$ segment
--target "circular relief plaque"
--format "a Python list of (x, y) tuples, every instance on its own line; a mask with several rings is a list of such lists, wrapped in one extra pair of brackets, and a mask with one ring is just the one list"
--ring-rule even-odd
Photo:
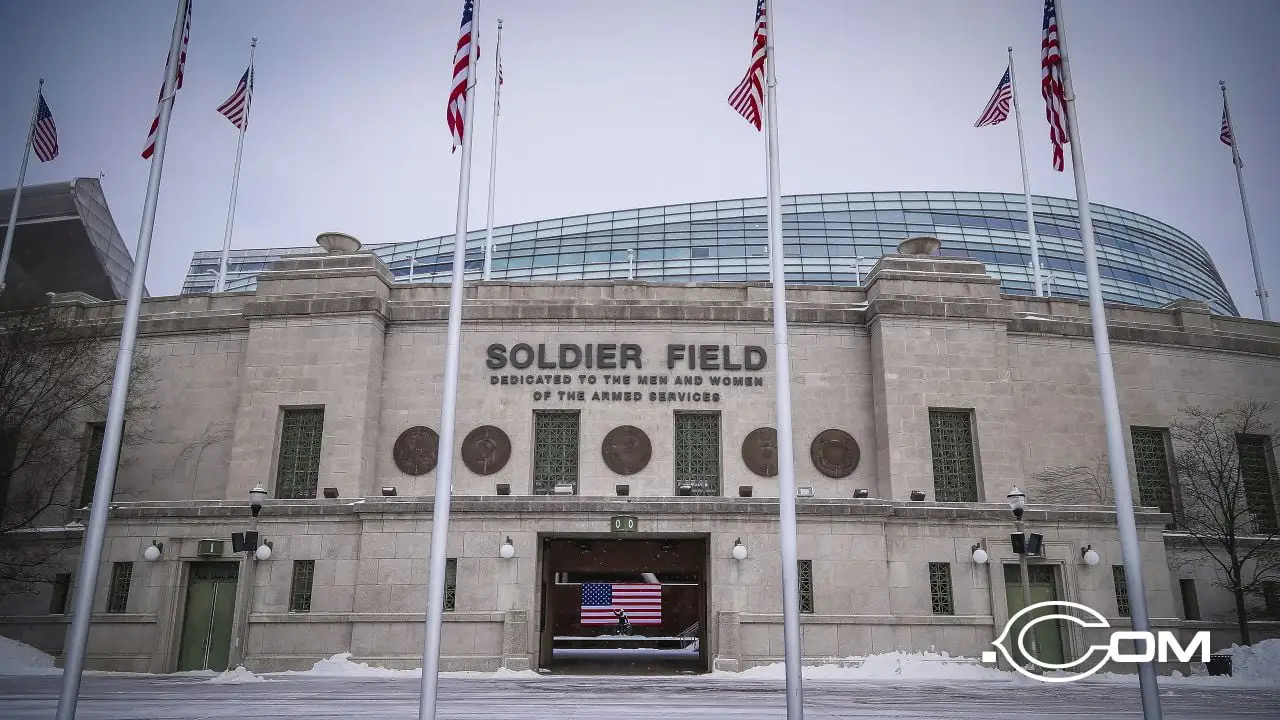
[(860, 449), (853, 437), (845, 431), (837, 429), (827, 429), (818, 434), (812, 442), (810, 450), (812, 462), (821, 473), (831, 478), (843, 478), (852, 473), (860, 462)]
[(625, 425), (613, 428), (604, 438), (601, 449), (602, 456), (608, 468), (620, 475), (631, 475), (643, 469), (650, 460), (652, 451), (651, 442), (645, 431), (633, 426)]
[(765, 477), (772, 477), (778, 474), (778, 444), (776, 430), (771, 427), (761, 427), (750, 432), (743, 441), (742, 448), (742, 457), (744, 462), (753, 473)]
[(496, 426), (486, 425), (475, 428), (467, 435), (462, 444), (461, 451), (463, 462), (469, 469), (480, 475), (490, 475), (502, 469), (509, 460), (511, 452), (511, 443), (505, 432)]
[(433, 470), (437, 463), (439, 439), (436, 431), (424, 426), (415, 426), (409, 428), (400, 434), (393, 447), (393, 457), (396, 465), (403, 473), (413, 476), (423, 475)]

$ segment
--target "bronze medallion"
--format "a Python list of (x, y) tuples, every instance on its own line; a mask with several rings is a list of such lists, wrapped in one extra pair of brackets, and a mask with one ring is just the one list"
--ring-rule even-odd
[(462, 444), (461, 451), (463, 461), (468, 468), (479, 475), (489, 475), (497, 472), (505, 466), (511, 456), (511, 443), (505, 432), (496, 426), (486, 425), (475, 428), (467, 435)]
[(840, 429), (827, 429), (818, 434), (812, 442), (810, 450), (812, 462), (823, 475), (834, 478), (842, 478), (851, 474), (860, 462), (860, 448), (851, 435)]
[(431, 472), (437, 464), (439, 439), (436, 431), (424, 426), (414, 426), (401, 433), (393, 446), (393, 458), (398, 469), (407, 475), (416, 476)]
[(742, 448), (742, 457), (744, 462), (751, 471), (759, 476), (768, 477), (776, 476), (778, 472), (778, 444), (776, 430), (771, 427), (761, 427), (750, 432), (743, 441)]
[(608, 468), (620, 475), (631, 475), (643, 469), (651, 459), (652, 449), (650, 440), (644, 431), (634, 426), (625, 425), (613, 428), (604, 438), (601, 449), (602, 456)]

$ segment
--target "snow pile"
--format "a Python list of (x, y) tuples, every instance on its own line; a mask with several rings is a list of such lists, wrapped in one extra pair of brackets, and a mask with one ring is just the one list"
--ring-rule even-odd
[(54, 675), (61, 674), (62, 670), (55, 667), (53, 657), (33, 647), (0, 635), (0, 675)]
[(355, 662), (351, 661), (352, 653), (347, 652), (334, 655), (316, 662), (310, 671), (288, 671), (275, 674), (284, 675), (302, 675), (320, 677), (378, 677), (382, 678), (397, 677), (421, 677), (421, 669), (407, 670), (398, 670), (378, 667), (362, 662)]
[[(921, 652), (911, 653), (898, 651), (862, 657), (846, 657), (827, 664), (803, 667), (803, 678), (819, 680), (970, 680), (991, 680), (1012, 681), (1018, 678), (1012, 673), (985, 666), (970, 658), (952, 657), (946, 653)], [(785, 679), (785, 666), (783, 662), (750, 668), (737, 673), (716, 672), (715, 676), (760, 679)]]
[(1249, 646), (1234, 645), (1228, 650), (1222, 653), (1232, 655), (1232, 679), (1250, 683), (1280, 685), (1280, 639), (1268, 639)]
[(267, 680), (263, 677), (254, 673), (241, 666), (232, 670), (228, 670), (217, 675), (206, 681), (207, 683), (216, 684), (240, 684), (262, 682)]
[[(517, 671), (504, 668), (500, 668), (494, 672), (472, 671), (463, 671), (441, 672), (440, 677), (453, 678), (494, 679), (517, 679), (540, 678), (545, 677), (536, 671), (530, 670)], [(421, 671), (412, 671), (416, 674)]]

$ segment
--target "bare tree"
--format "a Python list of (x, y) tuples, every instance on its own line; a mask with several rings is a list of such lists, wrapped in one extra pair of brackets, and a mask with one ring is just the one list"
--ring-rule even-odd
[[(97, 457), (91, 424), (105, 420), (116, 358), (115, 346), (102, 326), (78, 321), (68, 311), (46, 306), (26, 309), (0, 316), (0, 594), (24, 590), (32, 583), (49, 581), (59, 557), (79, 544), (75, 541), (51, 539), (66, 535), (42, 531), (63, 526), (70, 520), (70, 511), (84, 505), (83, 479)], [(153, 388), (152, 363), (144, 352), (134, 357), (130, 396), (127, 401), (124, 444), (136, 443), (147, 434), (146, 417)]]
[(1200, 561), (1218, 570), (1217, 585), (1234, 594), (1237, 619), (1242, 644), (1250, 644), (1246, 595), (1263, 590), (1263, 583), (1280, 579), (1280, 541), (1272, 476), (1266, 457), (1274, 451), (1268, 403), (1250, 400), (1225, 410), (1210, 410), (1197, 407), (1184, 408), (1169, 430), (1176, 454), (1177, 489), (1181, 497), (1181, 509), (1175, 523), (1204, 554)]
[(1095, 456), (1090, 464), (1084, 465), (1049, 467), (1042, 471), (1031, 476), (1033, 491), (1031, 496), (1037, 503), (1114, 505), (1113, 493), (1106, 456), (1100, 453)]

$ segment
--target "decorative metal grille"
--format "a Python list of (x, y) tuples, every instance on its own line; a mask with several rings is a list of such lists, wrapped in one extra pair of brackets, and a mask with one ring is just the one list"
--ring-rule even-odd
[(88, 506), (91, 502), (96, 486), (96, 479), (105, 437), (105, 423), (91, 423), (90, 428), (90, 434), (81, 495), (81, 506)]
[(54, 578), (51, 596), (50, 609), (49, 614), (65, 614), (67, 602), (70, 593), (72, 577), (70, 573), (56, 573)]
[(929, 410), (929, 417), (934, 478), (934, 491), (936, 500), (943, 502), (974, 502), (978, 501), (977, 482), (977, 470), (972, 433), (972, 416), (970, 411), (953, 411)]
[(133, 562), (114, 562), (106, 611), (106, 613), (125, 613), (130, 590)]
[(309, 612), (311, 608), (315, 560), (295, 560), (293, 564), (290, 597), (290, 612), (302, 613)]
[(556, 485), (572, 485), (574, 495), (578, 490), (579, 468), (579, 438), (580, 416), (577, 411), (536, 411), (534, 433), (534, 473), (533, 494), (554, 494)]
[(1167, 452), (1166, 430), (1156, 428), (1135, 428), (1131, 429), (1132, 442), (1140, 501), (1142, 505), (1159, 507), (1163, 512), (1174, 513), (1174, 507), (1170, 468)]
[(1130, 606), (1125, 569), (1123, 565), (1114, 565), (1112, 568), (1113, 579), (1117, 606), (1117, 611), (1120, 616), (1126, 617), (1130, 615)]
[(720, 441), (720, 414), (716, 412), (677, 412), (674, 417), (675, 478), (677, 494), (688, 494), (698, 496), (717, 496), (721, 494)]
[(1237, 441), (1240, 471), (1244, 486), (1245, 499), (1253, 518), (1253, 532), (1259, 534), (1277, 533), (1277, 517), (1271, 472), (1268, 461), (1269, 438), (1265, 436), (1238, 436)]
[(949, 563), (932, 562), (928, 565), (932, 612), (935, 614), (954, 615), (953, 591), (952, 587), (951, 568)]
[(457, 558), (446, 558), (444, 605), (444, 611), (454, 611), (456, 606), (457, 586)]
[(799, 592), (799, 610), (802, 613), (810, 614), (815, 613), (813, 579), (812, 560), (798, 560)]
[(277, 497), (283, 499), (314, 499), (317, 491), (324, 417), (324, 409), (286, 409), (283, 416), (277, 477)]

